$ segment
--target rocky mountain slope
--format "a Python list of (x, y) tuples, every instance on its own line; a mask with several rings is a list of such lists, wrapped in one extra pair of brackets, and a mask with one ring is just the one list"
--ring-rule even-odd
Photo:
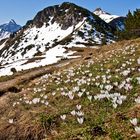
[(114, 28), (115, 31), (117, 29), (121, 31), (124, 30), (125, 26), (124, 28), (124, 23), (125, 17), (114, 15), (111, 14), (104, 11), (100, 8), (97, 8), (93, 13), (98, 16), (103, 20)]
[(124, 24), (126, 17), (119, 17), (117, 18), (116, 18), (109, 22), (109, 25), (113, 27), (115, 29), (119, 30), (120, 31), (124, 31), (125, 27), (125, 22)]
[(11, 34), (17, 31), (21, 28), (20, 24), (19, 26), (13, 19), (11, 20), (7, 23), (0, 25), (0, 41), (4, 39), (9, 37), (10, 35)]
[(18, 32), (14, 34), (9, 40), (5, 42), (1, 45), (0, 56), (0, 63), (1, 67), (0, 71), (0, 75), (8, 75), (12, 74), (11, 68), (16, 68), (17, 71), (43, 66), (58, 62), (58, 60), (79, 57), (77, 56), (71, 56), (75, 53), (68, 50), (68, 48), (77, 47), (85, 47), (95, 46), (103, 44), (108, 44), (114, 42), (115, 38), (113, 35), (113, 28), (97, 16), (88, 10), (71, 3), (65, 2), (60, 5), (50, 6), (37, 13), (33, 20), (28, 21), (26, 25)]

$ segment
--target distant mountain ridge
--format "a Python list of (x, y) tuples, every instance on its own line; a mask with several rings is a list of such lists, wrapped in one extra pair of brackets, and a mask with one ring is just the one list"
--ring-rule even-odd
[(11, 33), (13, 33), (17, 31), (22, 27), (16, 23), (12, 18), (9, 22), (4, 24), (0, 25), (0, 40), (4, 39), (9, 37)]
[(97, 8), (93, 13), (98, 16), (107, 23), (113, 27), (113, 28), (121, 31), (124, 30), (124, 23), (125, 17), (121, 16), (113, 15), (107, 12), (102, 10), (101, 8)]

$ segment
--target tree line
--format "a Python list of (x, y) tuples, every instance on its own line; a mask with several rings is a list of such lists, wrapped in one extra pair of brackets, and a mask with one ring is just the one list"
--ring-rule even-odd
[(122, 31), (117, 31), (118, 39), (120, 40), (127, 39), (131, 39), (135, 38), (140, 37), (140, 9), (136, 9), (136, 10), (132, 12), (129, 10), (125, 20), (124, 23), (124, 27), (126, 28)]

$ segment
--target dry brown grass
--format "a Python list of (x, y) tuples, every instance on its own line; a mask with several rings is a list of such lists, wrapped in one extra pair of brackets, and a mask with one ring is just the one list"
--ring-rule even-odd
[[(94, 58), (98, 58), (98, 60), (102, 60), (112, 54), (112, 51), (119, 53), (121, 48), (127, 45), (134, 44), (140, 44), (140, 39), (136, 40), (128, 41), (124, 41), (113, 44), (109, 46), (104, 46), (98, 49), (88, 48), (73, 48), (71, 49), (78, 52), (74, 55), (79, 55), (82, 57), (76, 59), (61, 61), (62, 64), (69, 62), (68, 64), (58, 68), (58, 63), (54, 65), (49, 66), (35, 69), (28, 71), (26, 73), (15, 76), (14, 79), (5, 81), (0, 83), (0, 91), (4, 91), (4, 95), (0, 97), (0, 140), (41, 140), (47, 135), (48, 138), (45, 140), (50, 140), (61, 139), (62, 135), (67, 135), (60, 126), (60, 119), (58, 116), (62, 111), (63, 113), (62, 107), (65, 106), (65, 108), (69, 109), (69, 107), (74, 106), (80, 101), (77, 99), (73, 102), (67, 101), (63, 102), (63, 99), (58, 95), (54, 98), (49, 99), (51, 103), (55, 106), (59, 106), (59, 108), (51, 107), (46, 107), (33, 105), (32, 107), (19, 105), (17, 108), (13, 108), (13, 103), (17, 98), (22, 97), (25, 93), (29, 99), (34, 95), (27, 89), (33, 87), (37, 83), (41, 76), (47, 73), (52, 73), (55, 71), (62, 71), (71, 67), (77, 67), (77, 64), (84, 64), (87, 58), (92, 59), (96, 62), (97, 60)], [(121, 132), (126, 132), (126, 129), (132, 126), (125, 127), (123, 128), (124, 123), (123, 119), (128, 118), (140, 117), (140, 106), (138, 105), (127, 110), (122, 113), (115, 113), (106, 120), (105, 125), (108, 130), (110, 129), (110, 124), (112, 122), (114, 129), (118, 123), (117, 131)], [(80, 140), (82, 139), (79, 134), (80, 131), (86, 131), (78, 126), (76, 128), (75, 134), (71, 140)], [(41, 123), (40, 118), (42, 114), (49, 115), (50, 118), (43, 118), (52, 121), (50, 122), (42, 122), (47, 124), (45, 126)], [(16, 93), (12, 93), (7, 90), (11, 87), (16, 87), (21, 89), (25, 89), (20, 92)], [(132, 130), (133, 129), (129, 130), (127, 135), (132, 139), (137, 139)], [(99, 138), (102, 140), (112, 140), (108, 134)], [(15, 123), (9, 125), (8, 119), (13, 118)], [(51, 90), (52, 90), (49, 86), (45, 93), (49, 96)], [(89, 113), (93, 106), (86, 108), (85, 112)], [(111, 63), (108, 68), (112, 67)], [(123, 129), (119, 130), (122, 126)], [(116, 118), (113, 121), (112, 118)], [(63, 125), (66, 126), (65, 122)], [(68, 132), (70, 130), (67, 128)], [(69, 115), (70, 120), (71, 119)], [(74, 136), (77, 135), (77, 137)]]

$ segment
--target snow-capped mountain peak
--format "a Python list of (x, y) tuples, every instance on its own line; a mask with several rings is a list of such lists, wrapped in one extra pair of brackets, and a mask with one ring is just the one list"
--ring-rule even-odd
[(102, 14), (105, 14), (112, 15), (104, 11), (100, 8), (96, 8), (95, 12), (94, 10), (94, 14), (95, 14), (99, 16)]
[(97, 8), (93, 13), (98, 16), (107, 23), (111, 22), (112, 20), (119, 17), (120, 16), (115, 15), (111, 15), (111, 14), (104, 11), (100, 8)]
[(13, 33), (17, 31), (22, 27), (16, 23), (12, 18), (10, 21), (4, 24), (0, 25), (0, 40), (4, 39), (9, 37), (11, 33)]
[(17, 24), (14, 19), (11, 19), (8, 24)]

